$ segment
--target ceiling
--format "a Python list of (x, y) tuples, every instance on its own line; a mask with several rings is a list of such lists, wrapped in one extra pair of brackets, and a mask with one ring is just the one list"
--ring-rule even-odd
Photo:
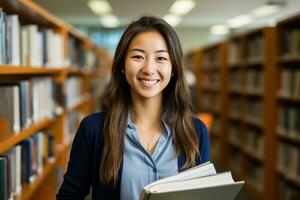
[[(196, 0), (196, 7), (188, 14), (184, 17), (179, 27), (184, 27), (207, 28), (213, 25), (225, 23), (229, 19), (240, 14), (245, 14), (251, 10), (264, 4), (268, 0)], [(100, 24), (97, 16), (91, 12), (86, 3), (89, 0), (32, 0), (39, 4), (47, 10), (74, 25), (96, 26), (100, 26)], [(129, 22), (143, 15), (155, 15), (159, 17), (162, 17), (167, 14), (170, 7), (174, 0), (108, 0), (112, 6), (113, 12), (120, 20), (121, 24), (124, 26)], [(279, 13), (270, 17), (266, 17), (256, 21), (256, 24), (261, 24), (270, 22), (270, 20), (277, 20), (293, 14), (300, 13), (300, 0), (285, 0), (287, 3)], [(272, 0), (275, 1), (283, 1), (281, 0)]]

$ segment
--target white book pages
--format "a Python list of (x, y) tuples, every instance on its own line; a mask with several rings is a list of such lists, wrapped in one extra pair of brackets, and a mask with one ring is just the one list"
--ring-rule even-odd
[(207, 162), (203, 164), (202, 164), (187, 170), (181, 172), (176, 175), (159, 180), (152, 183), (145, 187), (146, 190), (154, 185), (158, 184), (165, 183), (173, 181), (179, 181), (188, 179), (197, 178), (210, 175), (215, 175), (216, 173), (215, 167), (214, 167), (213, 163)]
[(234, 183), (234, 181), (232, 177), (231, 172), (224, 172), (226, 173), (221, 173), (219, 174), (202, 177), (179, 181), (164, 183), (154, 185), (150, 188), (147, 191), (151, 193), (159, 193), (177, 191), (190, 190), (209, 187), (214, 186), (225, 185)]

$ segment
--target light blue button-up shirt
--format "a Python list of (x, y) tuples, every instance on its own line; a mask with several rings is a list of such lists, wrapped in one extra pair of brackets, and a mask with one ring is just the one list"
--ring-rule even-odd
[(124, 147), (123, 164), (121, 184), (121, 200), (139, 200), (141, 192), (144, 186), (148, 185), (152, 182), (178, 173), (178, 164), (175, 147), (169, 127), (164, 120), (162, 120), (164, 127), (163, 131), (159, 139), (152, 155), (148, 154), (141, 144), (137, 133), (136, 126), (130, 119), (130, 114), (128, 117), (128, 122), (126, 132), (124, 139)]

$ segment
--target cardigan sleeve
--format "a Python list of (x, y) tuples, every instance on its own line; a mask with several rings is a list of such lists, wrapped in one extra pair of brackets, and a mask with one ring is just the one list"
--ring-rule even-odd
[(89, 132), (84, 118), (81, 123), (74, 138), (72, 146), (70, 155), (70, 159), (68, 163), (68, 167), (66, 173), (65, 173), (63, 182), (56, 196), (57, 200), (83, 200), (89, 192), (91, 183), (92, 159), (92, 151), (91, 138), (89, 138)]
[(196, 162), (199, 164), (204, 163), (210, 160), (210, 142), (209, 137), (208, 130), (206, 126), (201, 120), (197, 119), (195, 119), (196, 121), (197, 132), (199, 140), (199, 150), (200, 156), (198, 161)]

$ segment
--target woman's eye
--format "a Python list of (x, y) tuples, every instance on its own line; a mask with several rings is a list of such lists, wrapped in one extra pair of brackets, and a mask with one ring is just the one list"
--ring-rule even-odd
[(143, 57), (139, 55), (134, 55), (136, 56), (132, 56), (131, 58), (138, 59), (138, 60), (143, 59)]
[(158, 60), (161, 61), (166, 61), (168, 59), (164, 57), (158, 57)]

